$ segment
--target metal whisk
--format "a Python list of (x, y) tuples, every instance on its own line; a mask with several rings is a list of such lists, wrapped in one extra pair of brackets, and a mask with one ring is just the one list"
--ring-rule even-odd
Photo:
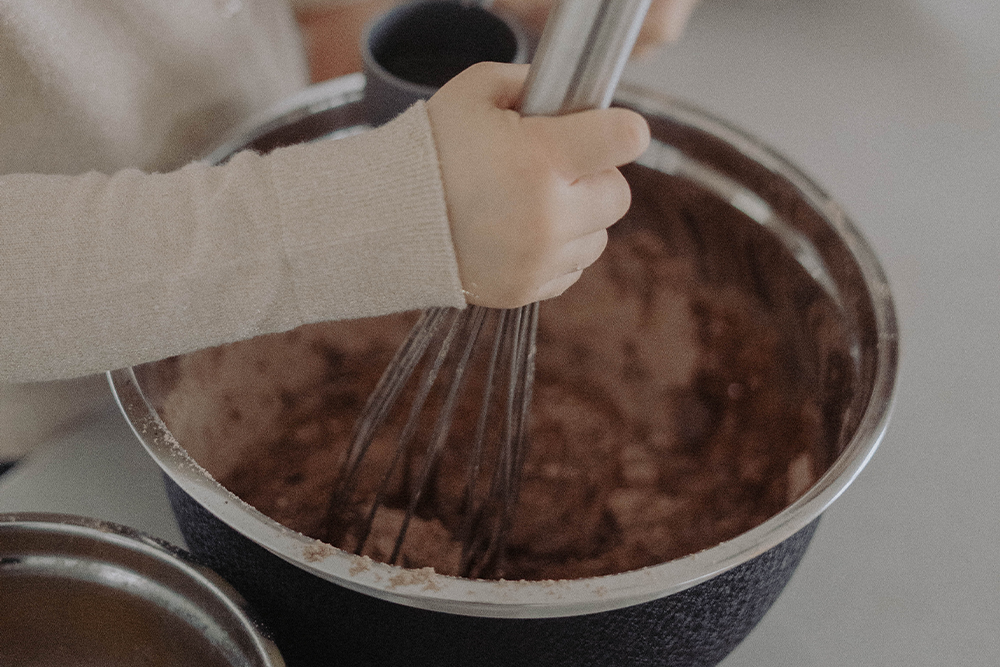
[[(433, 308), (422, 312), (369, 398), (355, 426), (350, 445), (327, 512), (328, 541), (356, 553), (365, 552), (380, 513), (395, 507), (393, 545), (381, 554), (388, 563), (398, 562), (411, 526), (427, 505), (440, 506), (426, 514), (441, 516), (440, 505), (450, 507), (449, 543), (462, 545), (453, 573), (473, 577), (502, 572), (502, 558), (518, 495), (522, 470), (528, 449), (527, 428), (532, 392), (539, 305), (534, 303), (518, 309), (498, 310), (473, 305), (465, 309)], [(560, 0), (552, 10), (527, 78), (521, 112), (526, 115), (555, 115), (608, 106), (651, 0)], [(441, 489), (431, 482), (447, 468), (462, 488)], [(394, 441), (373, 455), (373, 444), (388, 437), (382, 434), (389, 422), (395, 422)], [(460, 447), (448, 447), (456, 416), (464, 418)], [(389, 418), (404, 395), (410, 401), (405, 420)], [(362, 469), (373, 458), (379, 459), (378, 474), (368, 483)], [(418, 367), (423, 368), (414, 393), (403, 392)], [(355, 499), (360, 486), (366, 486), (367, 508)]]

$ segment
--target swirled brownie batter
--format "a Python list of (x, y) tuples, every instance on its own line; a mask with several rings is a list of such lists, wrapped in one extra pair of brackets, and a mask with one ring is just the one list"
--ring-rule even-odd
[[(564, 296), (542, 303), (528, 453), (503, 557), (477, 575), (518, 579), (559, 579), (601, 575), (646, 567), (705, 549), (755, 527), (788, 506), (824, 472), (838, 452), (843, 407), (853, 385), (848, 341), (835, 304), (768, 232), (725, 203), (692, 186), (632, 166), (633, 210), (613, 229), (607, 251)], [(380, 489), (381, 475), (361, 474), (350, 494), (329, 508), (355, 418), (413, 321), (413, 313), (351, 322), (320, 324), (160, 362), (160, 382), (169, 386), (159, 410), (173, 434), (217, 480), (260, 511), (293, 529), (353, 551), (360, 537), (353, 524)], [(460, 405), (450, 441), (406, 535), (398, 564), (460, 573), (468, 449), (478, 412)], [(385, 507), (377, 515), (361, 552), (378, 560), (389, 559), (426, 444), (417, 443), (384, 487)], [(390, 460), (404, 408), (368, 453), (374, 469)], [(467, 395), (478, 396), (482, 373), (473, 373)], [(488, 487), (488, 470), (476, 488)]]

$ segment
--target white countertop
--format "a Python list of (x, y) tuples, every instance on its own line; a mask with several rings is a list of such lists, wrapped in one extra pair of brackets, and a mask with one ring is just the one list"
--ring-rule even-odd
[[(753, 132), (798, 164), (841, 203), (874, 246), (892, 282), (900, 320), (902, 359), (893, 419), (880, 449), (856, 482), (825, 514), (815, 539), (792, 582), (762, 623), (725, 663), (724, 667), (1000, 665), (1000, 530), (1000, 437), (1000, 335), (1000, 3), (990, 0), (703, 0), (683, 41), (652, 59), (631, 64), (627, 78), (696, 104)], [(117, 413), (112, 410), (41, 449), (0, 480), (0, 511), (59, 511), (121, 522), (179, 544), (182, 540), (167, 504), (159, 473)]]

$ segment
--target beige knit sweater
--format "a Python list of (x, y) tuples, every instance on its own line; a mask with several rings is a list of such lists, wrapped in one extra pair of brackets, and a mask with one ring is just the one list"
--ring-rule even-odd
[[(0, 0), (0, 382), (0, 460), (23, 452), (72, 417), (108, 401), (109, 392), (94, 373), (317, 321), (373, 315), (430, 305), (464, 305), (448, 224), (433, 139), (423, 105), (418, 105), (387, 126), (357, 137), (282, 149), (263, 157), (246, 152), (220, 168), (194, 162), (233, 126), (307, 84), (299, 35), (286, 0)], [(37, 381), (84, 377), (72, 383)]]

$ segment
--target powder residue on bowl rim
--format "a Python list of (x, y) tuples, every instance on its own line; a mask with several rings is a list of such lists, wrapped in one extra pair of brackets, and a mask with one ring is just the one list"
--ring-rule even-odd
[(434, 568), (429, 566), (425, 567), (412, 569), (402, 569), (389, 578), (389, 582), (392, 589), (403, 587), (419, 586), (423, 590), (439, 590), (440, 586), (435, 580), (437, 574)]
[(333, 546), (317, 540), (303, 547), (302, 556), (307, 562), (319, 562), (339, 552)]

